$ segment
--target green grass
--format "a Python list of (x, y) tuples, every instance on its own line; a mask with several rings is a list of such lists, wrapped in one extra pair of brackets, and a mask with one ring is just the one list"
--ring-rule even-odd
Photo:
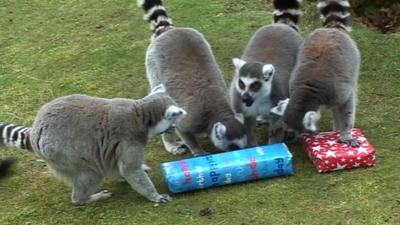
[[(115, 195), (109, 200), (84, 206), (73, 206), (70, 201), (70, 189), (50, 175), (44, 163), (35, 155), (15, 149), (1, 149), (0, 157), (12, 156), (18, 158), (19, 162), (10, 176), (0, 181), (0, 224), (225, 224), (233, 225), (272, 224), (400, 224), (400, 126), (400, 90), (400, 36), (379, 34), (355, 22), (353, 35), (361, 50), (362, 62), (356, 127), (362, 128), (370, 141), (377, 149), (377, 167), (336, 172), (327, 174), (318, 174), (300, 144), (290, 144), (294, 157), (295, 174), (287, 178), (278, 178), (174, 195), (174, 202), (156, 206), (132, 190), (125, 182), (106, 181), (101, 186), (112, 191)], [(148, 86), (145, 75), (144, 58), (150, 35), (147, 24), (142, 20), (143, 12), (137, 8), (135, 0), (107, 0), (99, 1), (1, 0), (0, 8), (0, 121), (9, 121), (29, 125), (33, 122), (36, 112), (41, 105), (59, 96), (75, 93), (82, 93), (105, 97), (141, 98), (148, 92)], [(251, 1), (239, 0), (168, 0), (166, 5), (176, 25), (196, 28), (206, 36), (224, 73), (226, 81), (230, 82), (233, 71), (230, 58), (240, 56), (246, 43), (255, 30), (271, 21), (271, 6), (262, 0)], [(190, 156), (173, 156), (164, 151), (160, 138), (156, 136), (147, 147), (147, 162), (153, 169), (150, 175), (159, 192), (168, 192), (158, 167), (161, 162), (174, 160)], [(319, 24), (313, 7), (306, 7), (308, 14), (301, 25), (304, 36)], [(213, 213), (209, 216), (200, 216), (200, 210), (208, 207)], [(262, 125), (258, 131), (259, 138), (266, 138), (266, 128)], [(330, 120), (325, 117), (321, 125), (323, 129), (330, 129)], [(203, 142), (207, 149), (213, 148), (205, 138)]]

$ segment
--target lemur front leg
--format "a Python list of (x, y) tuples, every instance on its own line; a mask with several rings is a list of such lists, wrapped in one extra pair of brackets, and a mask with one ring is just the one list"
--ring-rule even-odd
[(143, 166), (144, 160), (144, 151), (143, 147), (136, 146), (127, 142), (125, 143), (121, 143), (121, 155), (118, 160), (118, 166), (121, 176), (123, 176), (133, 189), (137, 192), (151, 201), (156, 202), (167, 202), (173, 199), (167, 194), (159, 194), (153, 184), (148, 175), (145, 171)]
[(340, 130), (340, 137), (339, 142), (347, 144), (348, 146), (357, 147), (360, 145), (360, 141), (359, 141), (352, 136), (352, 130), (354, 126), (355, 121), (356, 105), (356, 97), (354, 93), (353, 93), (349, 100), (343, 104), (338, 106), (333, 110), (335, 121), (335, 128), (339, 128)]
[(285, 138), (286, 128), (282, 118), (278, 118), (280, 119), (272, 120), (270, 121), (269, 130), (268, 134), (269, 136), (268, 144), (273, 144), (283, 142), (284, 138)]
[(255, 135), (255, 131), (257, 122), (256, 117), (245, 117), (244, 120), (244, 125), (247, 138), (248, 146), (249, 147), (257, 146), (257, 143)]
[(180, 138), (176, 135), (175, 131), (174, 133), (166, 133), (162, 134), (162, 139), (164, 146), (166, 150), (174, 155), (178, 155), (182, 154), (186, 152), (187, 148), (183, 141), (178, 140), (176, 140)]
[(192, 153), (193, 156), (198, 156), (205, 155), (209, 154), (209, 153), (203, 150), (203, 149), (198, 142), (195, 135), (193, 133), (181, 131), (178, 128), (176, 131), (179, 136), (182, 140), (185, 145), (189, 148)]

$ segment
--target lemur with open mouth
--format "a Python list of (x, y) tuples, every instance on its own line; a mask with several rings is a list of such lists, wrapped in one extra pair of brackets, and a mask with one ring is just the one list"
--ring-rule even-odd
[(284, 139), (285, 130), (279, 127), (279, 118), (270, 115), (270, 111), (272, 107), (276, 106), (279, 101), (289, 97), (289, 83), (290, 75), (295, 65), (299, 47), (304, 42), (298, 31), (298, 25), (301, 14), (301, 0), (273, 0), (274, 10), (274, 23), (269, 25), (264, 26), (257, 30), (248, 43), (240, 59), (233, 59), (233, 63), (235, 67), (235, 74), (231, 84), (231, 93), (232, 103), (236, 113), (244, 115), (244, 121), (248, 143), (251, 147), (257, 145), (255, 134), (256, 122), (257, 117), (262, 117), (266, 119), (270, 122), (269, 134), (269, 144), (280, 142)]

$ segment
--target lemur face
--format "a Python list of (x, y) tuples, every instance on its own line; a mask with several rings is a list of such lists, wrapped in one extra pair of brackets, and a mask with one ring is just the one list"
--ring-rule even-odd
[(237, 75), (235, 78), (235, 87), (236, 91), (240, 94), (242, 102), (248, 107), (251, 107), (258, 95), (269, 94), (271, 87), (272, 83), (272, 79), (275, 72), (274, 66), (270, 64), (254, 63), (247, 63), (240, 59), (232, 59), (235, 66)]

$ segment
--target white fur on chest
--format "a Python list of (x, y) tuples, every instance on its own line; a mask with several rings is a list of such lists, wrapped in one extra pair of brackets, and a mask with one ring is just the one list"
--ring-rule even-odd
[(247, 117), (254, 117), (261, 116), (265, 118), (267, 118), (269, 117), (269, 113), (272, 106), (271, 101), (270, 103), (269, 93), (266, 93), (261, 96), (258, 96), (250, 107), (248, 107), (243, 103), (241, 103), (241, 108), (244, 116)]

